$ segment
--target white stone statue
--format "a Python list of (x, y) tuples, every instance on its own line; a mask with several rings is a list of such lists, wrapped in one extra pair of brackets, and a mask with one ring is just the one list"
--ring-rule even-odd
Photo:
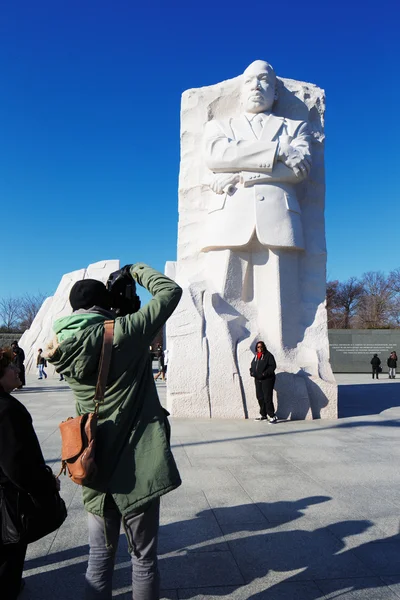
[(181, 162), (179, 188), (178, 254), (176, 263), (167, 263), (166, 271), (184, 288), (182, 300), (167, 325), (167, 344), (169, 349), (168, 408), (174, 416), (229, 417), (255, 417), (259, 410), (249, 369), (257, 340), (263, 340), (277, 361), (275, 401), (279, 418), (337, 417), (337, 388), (330, 366), (325, 303), (326, 257), (324, 214), (324, 91), (312, 84), (277, 78), (270, 64), (259, 60), (252, 63), (240, 77), (211, 86), (189, 90), (183, 94), (181, 116)]
[[(240, 251), (242, 265), (237, 264), (238, 253), (213, 254), (210, 261), (220, 268), (209, 268), (213, 273), (214, 290), (230, 300), (240, 299), (256, 304), (258, 331), (269, 340), (289, 348), (295, 346), (299, 340), (298, 312), (297, 307), (299, 302), (298, 257), (293, 251), (305, 249), (300, 206), (295, 188), (308, 176), (311, 166), (310, 137), (307, 122), (276, 116), (271, 112), (277, 97), (276, 75), (270, 64), (259, 60), (252, 63), (243, 73), (241, 89), (241, 114), (238, 118), (215, 119), (206, 123), (204, 136), (205, 160), (207, 167), (215, 174), (209, 186), (220, 198), (210, 202), (203, 251), (227, 248)], [(236, 273), (235, 282), (236, 299), (228, 279), (234, 269)], [(290, 277), (282, 279), (282, 273), (290, 273)]]
[(300, 206), (297, 197), (296, 186), (309, 175), (311, 164), (310, 136), (306, 122), (277, 116), (272, 113), (273, 104), (277, 100), (276, 77), (274, 70), (267, 62), (257, 60), (244, 71), (242, 85), (242, 113), (239, 117), (221, 120), (213, 119), (205, 125), (205, 159), (207, 166), (216, 175), (210, 185), (214, 192), (223, 196), (220, 202), (215, 201), (210, 207), (209, 231), (205, 248), (244, 247), (256, 238), (267, 247), (303, 249), (304, 245)]

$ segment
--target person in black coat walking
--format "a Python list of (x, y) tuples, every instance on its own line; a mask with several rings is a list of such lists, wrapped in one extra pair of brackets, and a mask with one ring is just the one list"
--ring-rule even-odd
[[(37, 498), (44, 498), (53, 496), (58, 484), (50, 469), (46, 467), (39, 443), (32, 424), (32, 419), (27, 409), (17, 399), (10, 395), (11, 391), (21, 385), (18, 368), (13, 361), (13, 354), (11, 349), (0, 349), (0, 485), (6, 494), (10, 490), (17, 488), (19, 492), (29, 494)], [(23, 568), (27, 544), (23, 542), (3, 545), (0, 528), (0, 594), (1, 600), (16, 600), (21, 590)]]
[(374, 353), (372, 360), (371, 358), (370, 364), (372, 365), (372, 376), (373, 380), (376, 374), (376, 379), (379, 379), (379, 372), (382, 370), (380, 369), (381, 361), (376, 353), (375, 355)]
[(255, 380), (256, 395), (260, 408), (260, 417), (254, 419), (258, 421), (267, 420), (271, 423), (276, 423), (277, 419), (275, 412), (273, 401), (273, 392), (275, 381), (275, 375), (276, 363), (273, 355), (267, 349), (264, 342), (260, 341), (256, 344), (256, 354), (252, 361), (250, 369), (250, 374)]

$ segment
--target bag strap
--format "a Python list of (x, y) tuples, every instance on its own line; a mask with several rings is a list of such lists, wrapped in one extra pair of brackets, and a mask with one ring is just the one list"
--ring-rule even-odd
[(102, 349), (99, 366), (99, 371), (95, 394), (94, 399), (96, 403), (95, 408), (95, 413), (98, 413), (99, 403), (103, 401), (105, 393), (111, 358), (114, 332), (114, 320), (108, 320), (104, 322), (104, 333)]

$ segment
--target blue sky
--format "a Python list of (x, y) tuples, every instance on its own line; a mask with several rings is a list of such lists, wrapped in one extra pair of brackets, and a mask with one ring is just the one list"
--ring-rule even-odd
[(394, 2), (276, 2), (272, 4), (256, 0), (251, 5), (234, 1), (170, 2), (137, 2), (125, 0), (3, 0), (0, 7), (0, 179), (2, 260), (0, 266), (0, 297), (41, 292), (52, 294), (63, 274), (105, 258), (120, 258), (123, 264), (142, 260), (163, 271), (165, 261), (176, 257), (180, 95), (188, 88), (210, 85), (240, 74), (249, 63), (258, 58), (269, 60), (280, 76), (313, 82), (327, 90), (326, 136), (328, 278), (342, 280), (369, 270), (389, 271), (400, 266), (398, 235), (400, 215), (399, 201), (398, 36), (399, 3)]

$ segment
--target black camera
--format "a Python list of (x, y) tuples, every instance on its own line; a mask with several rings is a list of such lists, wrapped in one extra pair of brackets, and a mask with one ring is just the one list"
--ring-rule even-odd
[(130, 266), (128, 265), (121, 269), (110, 274), (106, 284), (106, 287), (109, 293), (111, 306), (117, 317), (125, 316), (136, 312), (140, 309), (141, 303), (139, 296), (136, 293), (136, 284), (130, 273)]

